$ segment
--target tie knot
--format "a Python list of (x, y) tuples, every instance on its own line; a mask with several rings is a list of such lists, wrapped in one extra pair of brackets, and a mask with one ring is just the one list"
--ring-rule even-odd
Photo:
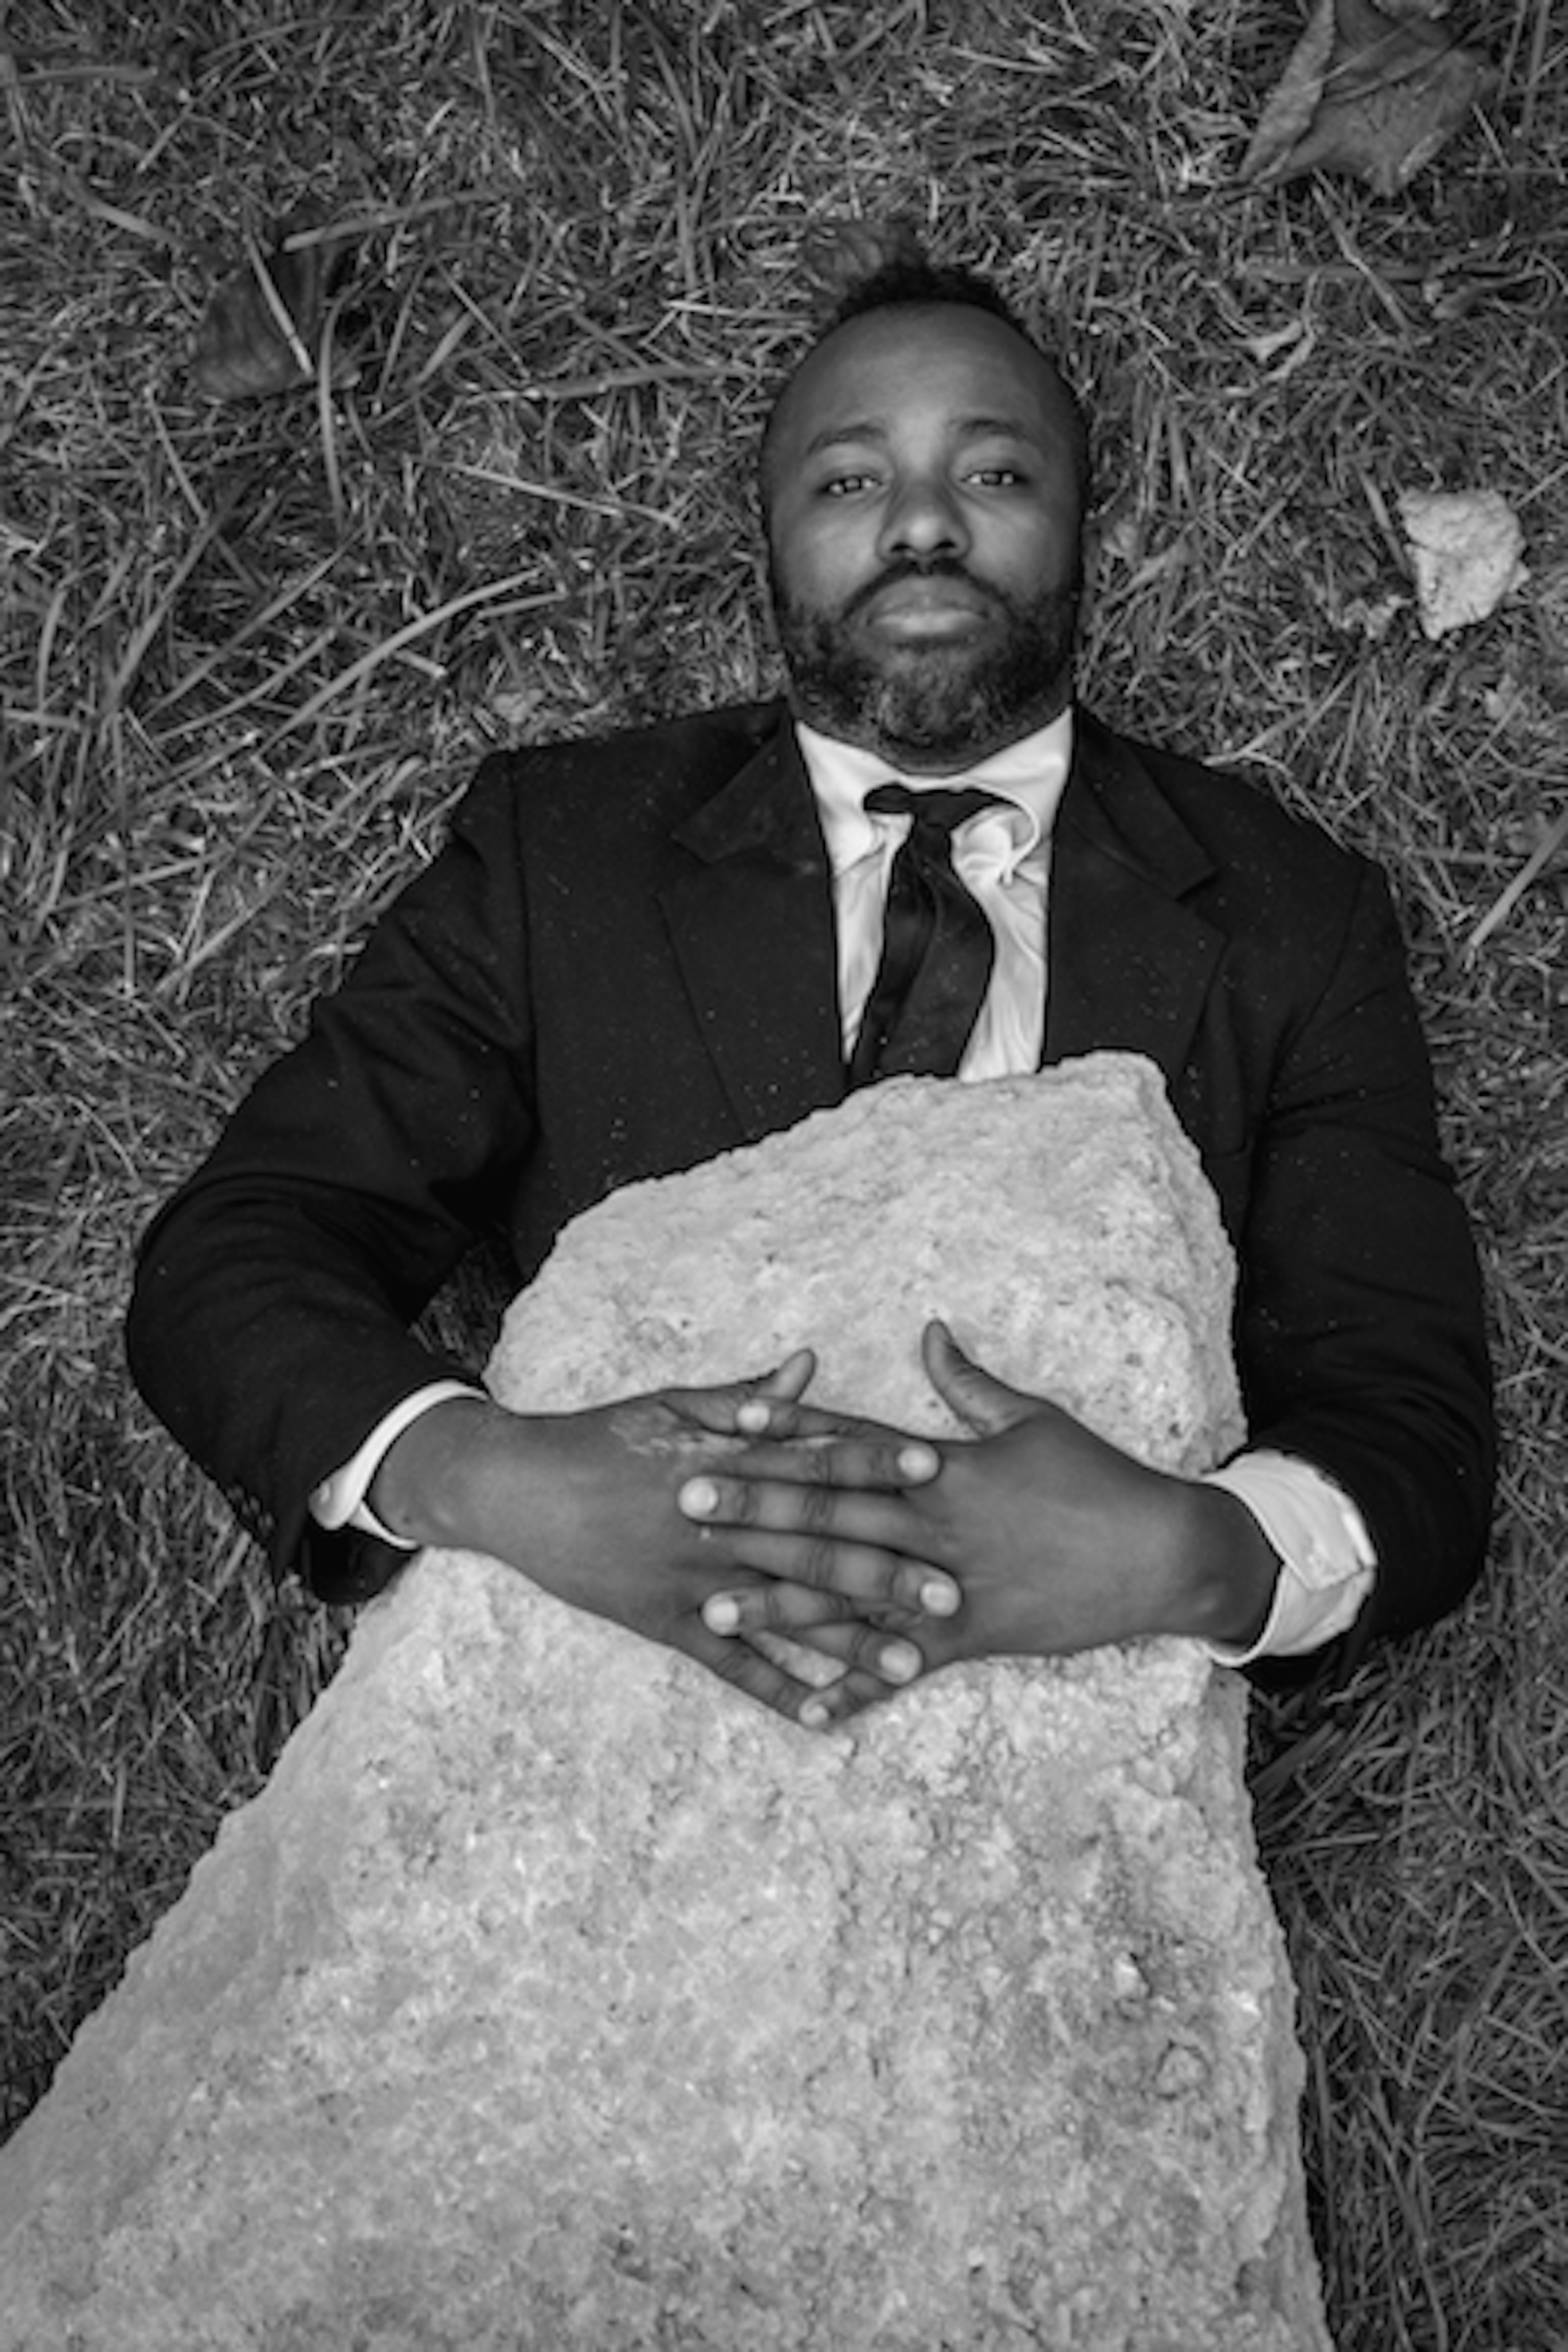
[(917, 791), (901, 782), (890, 782), (872, 788), (865, 796), (863, 804), (868, 813), (912, 815), (917, 828), (928, 825), (948, 835), (987, 806), (998, 805), (1001, 796), (978, 787), (936, 787)]

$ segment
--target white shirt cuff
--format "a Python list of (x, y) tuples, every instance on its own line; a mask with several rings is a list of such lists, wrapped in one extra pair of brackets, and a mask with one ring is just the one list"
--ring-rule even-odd
[(412, 1392), (381, 1420), (351, 1460), (312, 1489), (308, 1505), (312, 1517), (329, 1531), (348, 1526), (409, 1552), (419, 1548), (415, 1542), (388, 1529), (371, 1510), (364, 1498), (384, 1457), (398, 1436), (433, 1406), (454, 1398), (484, 1397), (483, 1390), (447, 1378)]
[(1235, 1495), (1251, 1511), (1282, 1563), (1269, 1614), (1257, 1641), (1247, 1648), (1204, 1643), (1215, 1662), (1239, 1666), (1262, 1658), (1306, 1654), (1324, 1644), (1352, 1623), (1371, 1589), (1376, 1564), (1375, 1552), (1359, 1508), (1332, 1480), (1307, 1462), (1275, 1452), (1245, 1453), (1202, 1480)]

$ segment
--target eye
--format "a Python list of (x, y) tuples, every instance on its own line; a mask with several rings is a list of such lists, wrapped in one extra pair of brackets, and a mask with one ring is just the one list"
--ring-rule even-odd
[(841, 498), (875, 485), (876, 477), (867, 471), (845, 471), (828, 478), (821, 486), (822, 494), (830, 498)]
[(1024, 487), (1027, 478), (1017, 467), (1003, 464), (996, 464), (973, 468), (969, 478), (984, 488), (1006, 488)]

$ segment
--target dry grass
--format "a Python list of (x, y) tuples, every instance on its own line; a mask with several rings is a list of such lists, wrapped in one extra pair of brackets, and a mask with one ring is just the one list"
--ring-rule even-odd
[[(1496, 99), (1401, 199), (1325, 180), (1246, 197), (1232, 184), (1250, 120), (1300, 20), (1289, 0), (885, 0), (872, 11), (834, 0), (394, 0), (380, 8), (212, 0), (171, 34), (152, 1), (18, 0), (0, 47), (7, 178), (0, 195), (0, 551), (5, 593), (4, 1460), (6, 1561), (0, 1624), (5, 2116), (14, 2123), (230, 1806), (252, 1790), (335, 1658), (342, 1629), (268, 1579), (124, 1387), (117, 1336), (133, 1232), (406, 871), (484, 745), (750, 694), (772, 677), (748, 535), (747, 452), (762, 397), (802, 335), (801, 235), (831, 215), (912, 215), (941, 252), (990, 266), (1059, 336), (1096, 412), (1103, 504), (1087, 680), (1109, 716), (1241, 766), (1393, 866), (1439, 1066), (1447, 1133), (1479, 1224), (1491, 1285), (1509, 1455), (1491, 1578), (1462, 1617), (1369, 1667), (1324, 1722), (1259, 1710), (1260, 1827), (1302, 1985), (1315, 2208), (1333, 2320), (1343, 2352), (1548, 2352), (1568, 2312), (1568, 1537), (1562, 1493), (1568, 1202), (1563, 739), (1568, 704), (1567, 29), (1546, 0), (1465, 10), (1503, 67)], [(352, 387), (216, 406), (193, 392), (189, 354), (205, 293), (250, 234), (299, 205), (363, 227), (333, 340), (358, 352)], [(1513, 500), (1528, 533), (1531, 583), (1489, 623), (1430, 646), (1415, 628), (1393, 511), (1398, 488), (1487, 484)]]

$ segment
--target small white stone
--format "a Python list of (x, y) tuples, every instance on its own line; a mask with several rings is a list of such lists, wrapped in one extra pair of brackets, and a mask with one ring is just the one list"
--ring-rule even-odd
[(1453, 493), (1400, 492), (1397, 502), (1412, 560), (1423, 631), (1431, 641), (1489, 616), (1510, 591), (1529, 579), (1521, 560), (1524, 535), (1516, 515), (1500, 493), (1483, 489)]

